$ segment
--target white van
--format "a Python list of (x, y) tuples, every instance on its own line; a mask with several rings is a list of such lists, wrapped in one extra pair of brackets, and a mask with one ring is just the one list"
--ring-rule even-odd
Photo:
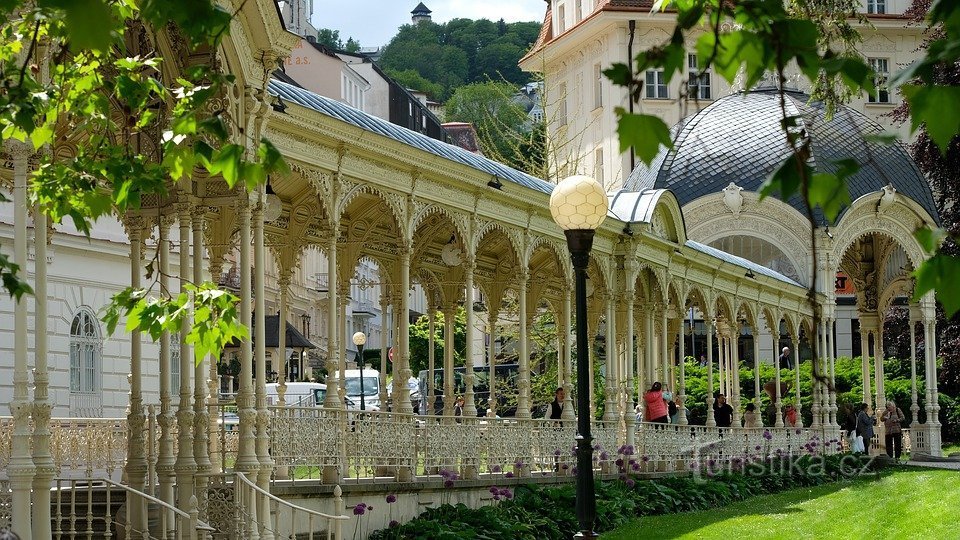
[[(326, 385), (321, 383), (303, 382), (286, 382), (285, 402), (286, 406), (295, 407), (314, 407), (323, 405), (326, 393)], [(269, 383), (265, 385), (267, 406), (278, 405), (278, 391), (279, 383)]]
[(368, 368), (363, 368), (361, 380), (361, 369), (351, 369), (345, 370), (345, 378), (343, 382), (346, 396), (349, 400), (356, 402), (358, 410), (362, 400), (365, 410), (372, 411), (376, 411), (380, 409), (381, 397), (379, 393), (380, 389), (380, 373), (376, 370)]

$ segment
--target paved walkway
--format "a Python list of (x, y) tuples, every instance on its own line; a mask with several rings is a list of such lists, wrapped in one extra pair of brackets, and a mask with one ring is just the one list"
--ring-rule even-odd
[(911, 466), (915, 466), (935, 468), (945, 469), (952, 470), (956, 470), (960, 471), (960, 461), (945, 462), (908, 461), (907, 465)]

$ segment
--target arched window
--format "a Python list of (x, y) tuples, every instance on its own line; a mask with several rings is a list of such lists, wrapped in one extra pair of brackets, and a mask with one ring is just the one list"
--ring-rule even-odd
[(724, 251), (730, 254), (741, 257), (764, 266), (798, 282), (802, 283), (797, 270), (789, 259), (779, 247), (763, 239), (747, 235), (731, 235), (711, 242), (710, 246)]
[(100, 368), (102, 352), (102, 339), (99, 324), (93, 312), (88, 308), (82, 307), (75, 316), (71, 324), (70, 339), (70, 393), (80, 393), (85, 394), (100, 392)]

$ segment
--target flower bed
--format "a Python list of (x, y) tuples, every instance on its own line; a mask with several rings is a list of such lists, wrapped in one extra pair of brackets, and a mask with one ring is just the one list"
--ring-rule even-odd
[[(638, 516), (674, 513), (713, 508), (758, 495), (845, 480), (858, 475), (876, 473), (881, 463), (861, 455), (842, 454), (829, 456), (813, 455), (789, 460), (780, 458), (748, 460), (722, 470), (704, 474), (704, 467), (693, 474), (652, 480), (639, 480), (627, 472), (615, 481), (598, 481), (596, 485), (597, 515), (596, 532), (609, 531)], [(512, 492), (497, 490), (491, 505), (473, 509), (461, 504), (455, 506), (447, 504), (427, 510), (410, 522), (374, 532), (370, 539), (450, 538), (529, 539), (568, 539), (577, 531), (574, 484), (554, 487), (518, 486)]]

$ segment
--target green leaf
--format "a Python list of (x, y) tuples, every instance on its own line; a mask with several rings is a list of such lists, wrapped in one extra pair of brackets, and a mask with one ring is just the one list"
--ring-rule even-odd
[(802, 175), (809, 179), (812, 174), (812, 168), (805, 162), (799, 162), (795, 155), (791, 154), (784, 161), (778, 169), (765, 181), (760, 190), (760, 201), (773, 194), (779, 194), (779, 198), (785, 201), (795, 194), (801, 185)]
[(111, 32), (114, 26), (112, 10), (107, 0), (58, 0), (49, 3), (58, 4), (65, 12), (65, 16), (70, 45), (76, 49), (86, 49), (102, 51), (109, 49), (115, 37)]
[(960, 86), (929, 86), (905, 85), (900, 89), (909, 103), (911, 111), (911, 131), (915, 132), (921, 124), (925, 124), (927, 133), (940, 149), (944, 155), (952, 139), (960, 130)]
[(625, 64), (621, 63), (614, 63), (612, 66), (602, 71), (605, 76), (615, 84), (621, 86), (628, 86), (632, 81), (632, 79), (629, 67)]
[(810, 178), (809, 195), (809, 203), (811, 207), (820, 206), (825, 216), (829, 222), (833, 223), (841, 210), (850, 204), (850, 196), (844, 178), (838, 174), (824, 173), (816, 173)]
[(913, 297), (915, 301), (920, 299), (923, 295), (932, 290), (936, 291), (936, 297), (943, 307), (947, 317), (950, 318), (960, 310), (960, 289), (957, 285), (957, 276), (960, 276), (960, 258), (941, 253), (937, 254), (923, 262), (919, 266), (913, 273), (915, 284)]
[(660, 118), (652, 115), (637, 114), (627, 113), (623, 108), (619, 107), (615, 110), (618, 117), (618, 132), (620, 143), (620, 152), (624, 152), (632, 146), (638, 157), (648, 166), (658, 154), (662, 145), (670, 149), (674, 148), (668, 127)]
[(941, 228), (928, 228), (924, 227), (917, 230), (914, 234), (915, 237), (926, 252), (932, 254), (936, 251), (947, 236), (947, 232)]

